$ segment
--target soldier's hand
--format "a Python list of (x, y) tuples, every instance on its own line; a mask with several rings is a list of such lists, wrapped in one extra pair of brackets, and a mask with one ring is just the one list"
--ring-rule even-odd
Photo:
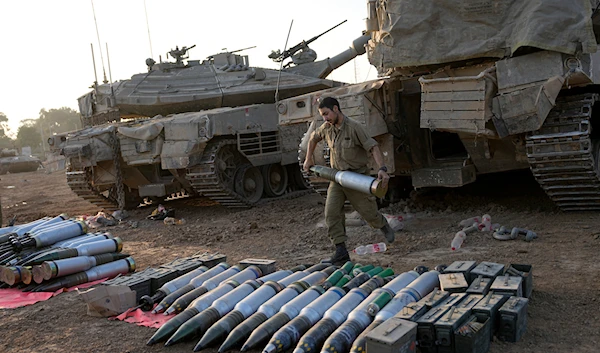
[(304, 171), (308, 173), (309, 171), (310, 173), (310, 166), (311, 168), (314, 164), (313, 158), (311, 157), (307, 157), (304, 162), (303, 167)]
[(378, 179), (381, 180), (382, 180), (382, 185), (384, 189), (388, 187), (388, 185), (390, 177), (385, 171), (381, 170), (379, 170), (378, 173)]

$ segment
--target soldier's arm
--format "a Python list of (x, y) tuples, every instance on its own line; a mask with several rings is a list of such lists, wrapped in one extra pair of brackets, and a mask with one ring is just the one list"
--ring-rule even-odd
[(309, 172), (310, 167), (314, 165), (314, 158), (313, 156), (317, 143), (323, 139), (318, 135), (316, 131), (313, 131), (309, 140), (307, 150), (306, 158), (304, 163), (303, 168), (306, 172)]
[(387, 168), (384, 161), (383, 155), (378, 145), (376, 145), (371, 148), (371, 152), (374, 159), (376, 163), (379, 168), (378, 173), (378, 179), (382, 180), (383, 182), (383, 188), (387, 188), (390, 176), (387, 173)]

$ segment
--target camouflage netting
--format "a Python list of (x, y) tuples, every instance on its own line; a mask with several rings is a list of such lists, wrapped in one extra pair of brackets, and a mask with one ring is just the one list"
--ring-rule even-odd
[(591, 21), (592, 7), (596, 0), (451, 0), (378, 0), (378, 11), (379, 31), (375, 32), (374, 40), (369, 43), (369, 60), (381, 73), (396, 67), (410, 67), (446, 63), (484, 57), (501, 58), (514, 54), (516, 50), (522, 47), (532, 47), (571, 54), (580, 51), (584, 53), (593, 53), (597, 49)]

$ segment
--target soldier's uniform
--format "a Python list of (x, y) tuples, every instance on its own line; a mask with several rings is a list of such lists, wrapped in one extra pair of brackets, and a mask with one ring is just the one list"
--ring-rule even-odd
[[(338, 129), (334, 125), (323, 123), (314, 133), (319, 140), (325, 140), (330, 149), (330, 159), (331, 167), (339, 170), (350, 171), (368, 175), (368, 153), (377, 143), (374, 139), (368, 136), (364, 128), (357, 122), (345, 116), (341, 125)], [(377, 209), (376, 197), (345, 188), (333, 181), (329, 185), (325, 208), (325, 218), (329, 237), (334, 245), (344, 243), (346, 239), (344, 204), (347, 199), (359, 213), (373, 228), (380, 229), (388, 223)]]

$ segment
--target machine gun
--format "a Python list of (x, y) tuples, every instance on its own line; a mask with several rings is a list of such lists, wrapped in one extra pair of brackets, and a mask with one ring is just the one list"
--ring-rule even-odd
[(334, 29), (347, 21), (346, 19), (338, 24), (316, 36), (306, 41), (304, 40), (298, 44), (283, 52), (283, 53), (279, 50), (270, 52), (272, 53), (267, 56), (276, 62), (280, 62), (294, 55), (301, 50), (307, 49), (309, 44), (313, 42), (323, 35)]
[[(230, 54), (239, 52), (250, 49), (256, 48), (256, 46), (252, 46), (250, 47), (244, 48), (231, 51), (229, 51), (225, 48), (221, 49), (225, 52), (219, 53), (220, 54)], [(214, 54), (207, 57), (208, 59), (212, 59), (215, 58), (213, 57), (219, 54)]]
[(177, 65), (181, 65), (183, 61), (181, 60), (186, 59), (190, 56), (184, 58), (184, 55), (186, 55), (188, 51), (195, 47), (196, 46), (195, 44), (190, 47), (189, 48), (185, 46), (180, 49), (177, 45), (175, 49), (168, 52), (175, 60), (176, 58), (176, 63)]

